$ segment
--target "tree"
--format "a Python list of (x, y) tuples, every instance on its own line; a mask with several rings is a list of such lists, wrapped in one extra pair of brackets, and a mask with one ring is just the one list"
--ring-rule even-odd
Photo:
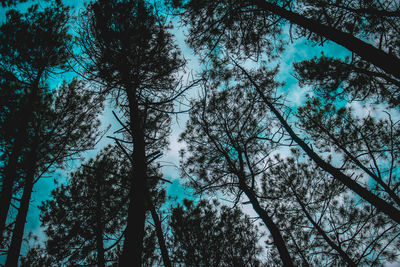
[(377, 72), (372, 66), (354, 57), (351, 59), (342, 60), (324, 56), (321, 57), (294, 63), (294, 67), (296, 72), (296, 78), (298, 78), (300, 85), (311, 85), (316, 93), (323, 98), (332, 101), (340, 99), (350, 102), (357, 101), (363, 101), (370, 99), (377, 103), (388, 103), (390, 106), (399, 108), (400, 98), (398, 94), (398, 89), (400, 86), (400, 82), (381, 72)]
[(7, 161), (4, 165), (4, 170), (2, 178), (1, 206), (0, 215), (0, 230), (3, 235), (12, 194), (12, 190), (17, 176), (17, 167), (25, 142), (28, 137), (28, 129), (33, 120), (33, 110), (40, 100), (43, 88), (44, 78), (58, 69), (64, 69), (69, 57), (67, 53), (71, 38), (67, 33), (68, 9), (59, 4), (50, 7), (41, 12), (36, 4), (30, 8), (26, 14), (22, 14), (15, 10), (8, 11), (6, 17), (6, 23), (0, 27), (0, 50), (2, 77), (1, 95), (6, 96), (4, 101), (8, 101), (6, 108), (11, 116), (5, 119), (8, 131), (2, 137), (9, 136), (8, 155)]
[[(273, 140), (274, 125), (266, 123), (270, 118), (257, 92), (252, 92), (241, 85), (233, 86), (217, 78), (215, 84), (211, 79), (207, 85), (216, 89), (220, 81), (225, 89), (219, 92), (214, 90), (211, 94), (206, 93), (203, 99), (192, 104), (193, 108), (190, 113), (190, 119), (184, 132), (181, 137), (188, 145), (187, 149), (190, 153), (183, 163), (183, 168), (190, 176), (195, 175), (191, 184), (200, 192), (207, 190), (215, 191), (220, 189), (224, 192), (233, 194), (238, 202), (244, 192), (252, 206), (272, 235), (273, 242), (279, 252), (282, 263), (286, 266), (292, 266), (293, 264), (286, 242), (283, 238), (279, 225), (274, 222), (272, 213), (262, 206), (258, 199), (257, 177), (265, 171), (268, 167), (266, 159), (273, 148), (274, 143), (257, 142), (261, 139)], [(263, 83), (268, 89), (267, 93), (272, 93), (274, 88), (278, 86), (270, 77), (274, 75), (273, 71), (268, 73)], [(212, 70), (210, 76), (214, 76)], [(230, 73), (223, 77), (229, 77)]]
[[(172, 110), (172, 101), (182, 93), (179, 82), (174, 75), (180, 70), (184, 63), (177, 49), (173, 42), (163, 18), (156, 15), (152, 6), (142, 1), (98, 1), (90, 5), (85, 15), (86, 18), (80, 29), (80, 40), (86, 61), (88, 76), (102, 84), (102, 94), (110, 93), (124, 116), (121, 122), (125, 139), (122, 146), (121, 140), (115, 139), (121, 149), (129, 158), (132, 163), (131, 179), (131, 186), (129, 198), (128, 220), (123, 249), (119, 264), (123, 266), (130, 265), (141, 266), (146, 212), (146, 204), (149, 200), (149, 170), (148, 165), (159, 157), (162, 149), (166, 146), (166, 137), (169, 131), (169, 124), (170, 120), (168, 115)], [(158, 177), (152, 177), (157, 181)]]
[[(358, 39), (351, 34), (331, 26), (322, 24), (313, 19), (291, 11), (297, 5), (289, 1), (285, 2), (283, 8), (276, 4), (259, 0), (261, 1), (237, 2), (228, 6), (226, 2), (196, 1), (190, 1), (183, 4), (179, 1), (172, 1), (174, 6), (183, 7), (182, 13), (184, 22), (190, 25), (190, 37), (187, 41), (194, 46), (214, 51), (218, 46), (218, 51), (240, 58), (245, 58), (251, 56), (258, 56), (265, 50), (270, 58), (275, 47), (279, 52), (281, 47), (273, 44), (282, 28), (281, 23), (282, 18), (300, 26), (307, 32), (311, 32), (319, 36), (333, 40), (354, 52), (365, 61), (368, 61), (379, 67), (388, 75), (392, 75), (398, 78), (398, 73), (389, 66), (385, 67), (370, 57), (365, 57), (365, 53), (369, 48), (372, 57), (382, 55), (381, 59), (388, 57), (397, 62), (398, 58), (394, 55), (389, 55), (387, 51), (379, 49)], [(254, 88), (259, 91), (265, 103), (278, 119), (283, 127), (294, 141), (321, 167), (350, 188), (357, 194), (386, 214), (396, 222), (400, 222), (400, 211), (390, 203), (361, 186), (340, 170), (325, 161), (306, 144), (299, 135), (295, 133), (290, 125), (280, 111), (275, 107), (272, 99), (262, 95), (262, 85), (256, 83), (256, 78), (234, 61), (233, 65), (237, 67), (239, 72), (243, 74), (243, 78), (249, 81)], [(308, 1), (300, 1), (298, 12), (307, 12), (307, 7), (318, 9), (325, 16), (330, 16)], [(393, 14), (387, 14), (378, 18), (391, 20)], [(367, 27), (372, 33), (376, 33), (375, 28)], [(312, 1), (318, 3), (331, 1)], [(398, 8), (394, 5), (386, 8)], [(394, 61), (392, 66), (399, 65)], [(396, 30), (396, 23), (392, 28)], [(255, 26), (249, 27), (250, 23)], [(269, 38), (265, 39), (266, 34)], [(359, 49), (363, 51), (355, 51)]]
[(117, 259), (116, 253), (117, 245), (121, 243), (124, 230), (126, 226), (125, 220), (128, 203), (128, 187), (127, 175), (130, 165), (125, 158), (120, 155), (118, 149), (114, 147), (105, 147), (97, 156), (81, 166), (76, 172), (72, 173), (67, 185), (63, 185), (52, 192), (53, 199), (41, 204), (41, 221), (48, 239), (46, 243), (46, 252), (56, 259), (59, 264), (77, 265), (82, 264), (97, 264), (97, 266), (106, 266), (106, 263)]
[[(351, 6), (333, 1), (283, 1), (281, 5), (272, 1), (260, 0), (238, 1), (198, 1), (194, 0), (185, 2), (181, 1), (170, 1), (173, 7), (179, 7), (185, 23), (191, 25), (189, 42), (193, 48), (205, 47), (212, 50), (217, 47), (224, 47), (231, 51), (241, 51), (248, 55), (258, 54), (262, 51), (266, 50), (271, 52), (275, 47), (274, 41), (279, 43), (278, 39), (285, 21), (292, 25), (299, 27), (298, 33), (303, 37), (307, 37), (317, 41), (328, 39), (340, 45), (393, 76), (399, 79), (400, 60), (397, 52), (393, 52), (392, 47), (398, 46), (398, 32), (399, 28), (398, 19), (399, 6), (394, 2), (388, 5), (380, 3), (386, 1), (371, 1), (367, 3), (372, 8), (368, 10), (362, 6), (356, 4)], [(362, 40), (364, 33), (386, 37), (373, 40), (380, 40), (377, 47)], [(376, 9), (381, 16), (367, 15), (375, 12)], [(264, 39), (266, 34), (270, 35), (268, 39)], [(347, 16), (347, 13), (351, 13), (353, 17)], [(361, 4), (363, 1), (354, 1)], [(394, 40), (389, 39), (393, 36)], [(347, 3), (352, 1), (343, 1)]]
[(257, 83), (254, 79), (257, 77), (252, 77), (246, 70), (235, 62), (235, 64), (254, 88), (261, 96), (264, 102), (279, 121), (292, 140), (300, 147), (302, 148), (305, 153), (325, 171), (331, 174), (336, 179), (340, 181), (350, 189), (372, 205), (376, 207), (379, 211), (384, 213), (398, 223), (400, 220), (400, 211), (393, 205), (364, 187), (355, 181), (348, 175), (347, 175), (339, 168), (335, 167), (325, 160), (319, 155), (298, 135), (297, 135), (278, 109), (274, 105), (274, 104), (262, 91), (261, 83)]
[(226, 206), (221, 206), (216, 200), (212, 204), (204, 200), (196, 204), (189, 200), (184, 199), (183, 204), (172, 209), (171, 222), (170, 221), (171, 233), (171, 245), (174, 249), (173, 260), (178, 266), (260, 266), (262, 263), (260, 259), (260, 255), (261, 249), (258, 243), (260, 236), (257, 228), (253, 223), (248, 216), (244, 215), (239, 208), (230, 208)]
[[(54, 266), (60, 266), (60, 264), (64, 264), (69, 267), (68, 262), (62, 262), (53, 255), (48, 252), (47, 248), (42, 247), (38, 241), (34, 246), (30, 247), (27, 255), (21, 258), (21, 267), (31, 267)], [(149, 226), (146, 227), (144, 242), (143, 266), (156, 266), (161, 264), (159, 256), (155, 253), (156, 243), (156, 239), (155, 232), (151, 230)], [(122, 248), (119, 242), (114, 249), (113, 246), (113, 255), (107, 252), (108, 259), (108, 263), (111, 263), (115, 265), (118, 261), (118, 255), (120, 255)], [(84, 259), (92, 263), (95, 259), (89, 257)], [(81, 255), (83, 253), (78, 253)], [(70, 265), (75, 266), (77, 265)]]
[(317, 265), (348, 265), (352, 266), (376, 264), (393, 261), (396, 256), (396, 247), (398, 242), (399, 228), (375, 209), (352, 196), (349, 190), (339, 182), (320, 170), (312, 162), (306, 161), (304, 156), (296, 149), (292, 149), (290, 156), (283, 158), (278, 155), (273, 159), (275, 163), (262, 177), (262, 196), (268, 196), (262, 199), (266, 206), (288, 206), (284, 208), (276, 208), (276, 214), (277, 222), (282, 228), (284, 234), (289, 241), (289, 246), (293, 254), (300, 256), (302, 261), (312, 266)]
[[(190, 180), (190, 184), (200, 193), (204, 191), (221, 191), (226, 194), (233, 194), (238, 202), (243, 191), (247, 197), (273, 237), (271, 243), (284, 242), (288, 254), (296, 265), (322, 265), (327, 264), (355, 266), (359, 264), (369, 264), (387, 260), (392, 261), (396, 255), (395, 250), (399, 229), (393, 222), (360, 200), (354, 200), (350, 190), (339, 180), (319, 169), (317, 164), (302, 157), (301, 153), (295, 150), (293, 157), (279, 158), (274, 150), (283, 146), (291, 146), (292, 141), (273, 112), (268, 110), (259, 93), (250, 89), (248, 81), (232, 83), (224, 78), (239, 72), (219, 72), (214, 69), (210, 74), (211, 78), (220, 73), (219, 79), (207, 81), (207, 86), (215, 89), (211, 92), (206, 92), (202, 100), (195, 102), (187, 127), (181, 138), (187, 143), (187, 157), (183, 158), (182, 166)], [(273, 100), (275, 105), (280, 104), (280, 100), (273, 97), (277, 85), (273, 80), (274, 72), (260, 72), (255, 75), (264, 86), (263, 94)], [(280, 264), (284, 256), (280, 250), (271, 250), (271, 261)], [(272, 233), (274, 226), (279, 226), (279, 239)], [(353, 171), (351, 166), (342, 166), (342, 171)], [(328, 157), (325, 164), (331, 164)], [(354, 180), (362, 178), (359, 174)]]
[(334, 148), (338, 155), (343, 158), (343, 166), (349, 169), (360, 170), (364, 173), (366, 183), (372, 181), (376, 186), (376, 192), (396, 206), (400, 206), (400, 201), (398, 187), (399, 182), (396, 173), (398, 146), (398, 121), (394, 121), (389, 113), (387, 113), (387, 118), (376, 119), (369, 115), (362, 118), (357, 118), (352, 109), (345, 107), (338, 109), (333, 105), (329, 103), (323, 104), (320, 99), (315, 98), (307, 101), (305, 105), (299, 108), (298, 114), (300, 125), (313, 139), (318, 147), (321, 148), (330, 146)]
[(64, 162), (69, 160), (80, 153), (94, 147), (99, 135), (98, 128), (100, 124), (97, 117), (102, 108), (101, 100), (92, 93), (86, 89), (84, 84), (75, 79), (68, 84), (64, 83), (57, 91), (57, 95), (53, 96), (49, 94), (41, 103), (44, 106), (36, 105), (32, 126), (29, 130), (29, 137), (25, 148), (21, 171), (24, 173), (23, 185), (23, 191), (13, 232), (13, 235), (7, 257), (7, 262), (10, 264), (17, 262), (24, 232), (24, 227), (34, 184), (40, 179), (43, 174), (53, 170), (57, 166), (62, 166)]
[[(99, 134), (97, 130), (100, 123), (96, 118), (102, 107), (102, 99), (94, 96), (93, 92), (86, 90), (85, 85), (81, 82), (74, 80), (69, 84), (64, 83), (56, 93), (46, 85), (46, 80), (49, 75), (53, 75), (58, 70), (66, 70), (67, 62), (70, 56), (71, 36), (67, 33), (68, 9), (58, 2), (40, 12), (37, 5), (32, 7), (24, 15), (14, 10), (8, 11), (7, 16), (8, 22), (1, 26), (2, 35), (1, 44), (2, 68), (6, 74), (2, 89), (7, 94), (16, 98), (9, 110), (11, 117), (6, 117), (8, 132), (12, 134), (7, 139), (9, 143), (8, 161), (5, 165), (3, 176), (2, 192), (1, 229), (3, 234), (14, 188), (18, 174), (21, 179), (19, 185), (23, 190), (14, 225), (12, 237), (8, 251), (6, 264), (12, 266), (17, 265), (23, 236), (25, 223), (34, 184), (44, 173), (52, 170), (55, 165), (59, 165), (83, 151), (93, 147), (96, 139)], [(17, 119), (14, 124), (12, 119)]]

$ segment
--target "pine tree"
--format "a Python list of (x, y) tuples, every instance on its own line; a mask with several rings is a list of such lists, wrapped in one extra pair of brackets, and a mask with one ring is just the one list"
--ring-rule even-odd
[(117, 261), (116, 251), (121, 245), (124, 230), (128, 203), (128, 181), (127, 176), (130, 165), (126, 158), (122, 157), (116, 147), (105, 147), (96, 157), (83, 164), (77, 171), (72, 173), (67, 185), (63, 185), (52, 191), (52, 200), (45, 201), (41, 206), (41, 221), (48, 239), (46, 243), (46, 252), (60, 264), (76, 265), (81, 264), (95, 264), (99, 266), (106, 266), (106, 262)]
[[(265, 209), (261, 204), (258, 198), (257, 182), (258, 176), (264, 172), (267, 166), (263, 164), (275, 145), (257, 141), (264, 138), (268, 139), (273, 126), (267, 123), (270, 119), (268, 114), (257, 92), (252, 92), (241, 85), (231, 86), (222, 79), (224, 90), (208, 93), (199, 101), (193, 103), (193, 108), (190, 113), (190, 118), (182, 138), (188, 145), (187, 149), (190, 153), (183, 163), (183, 168), (190, 176), (195, 175), (192, 184), (198, 192), (219, 190), (232, 194), (236, 201), (240, 201), (242, 194), (247, 197), (253, 208), (270, 232), (275, 246), (279, 253), (283, 266), (294, 266), (292, 260), (279, 226), (274, 220), (272, 213)], [(265, 85), (269, 87), (272, 92), (275, 87), (279, 85), (269, 78), (275, 74), (271, 72), (265, 80)], [(207, 85), (217, 87), (220, 81), (210, 84), (214, 80), (208, 80)], [(226, 77), (232, 74), (226, 73)], [(211, 72), (210, 76), (215, 75)]]
[[(168, 114), (172, 111), (172, 101), (182, 93), (175, 75), (180, 70), (184, 63), (172, 39), (163, 18), (155, 14), (154, 8), (143, 1), (98, 1), (90, 5), (85, 15), (85, 19), (80, 28), (80, 43), (84, 51), (83, 58), (90, 77), (101, 84), (101, 93), (106, 94), (110, 93), (124, 117), (120, 121), (123, 128), (123, 141), (115, 139), (122, 152), (126, 154), (132, 163), (131, 180), (131, 187), (129, 197), (130, 203), (123, 249), (119, 264), (123, 266), (132, 265), (141, 266), (146, 213), (146, 207), (151, 207), (149, 191), (151, 187), (150, 170), (149, 165), (160, 156), (167, 143), (166, 138), (169, 132), (170, 119)], [(168, 259), (164, 257), (164, 264), (168, 265)], [(158, 181), (159, 176), (152, 179)], [(163, 255), (168, 254), (164, 251)]]
[[(343, 1), (339, 2), (327, 0), (313, 1), (284, 1), (280, 3), (266, 0), (230, 1), (199, 1), (195, 0), (184, 2), (171, 0), (171, 5), (181, 11), (185, 23), (190, 25), (190, 37), (188, 41), (191, 46), (197, 50), (204, 48), (213, 50), (217, 47), (224, 48), (235, 53), (243, 52), (248, 56), (259, 56), (262, 51), (272, 52), (277, 47), (277, 52), (281, 52), (280, 34), (284, 25), (288, 24), (296, 27), (298, 35), (319, 42), (330, 40), (344, 47), (364, 60), (374, 65), (388, 74), (400, 79), (400, 61), (397, 49), (399, 42), (398, 34), (399, 26), (398, 19), (399, 8), (394, 1), (358, 1)], [(372, 40), (373, 44), (363, 41), (365, 35), (370, 35)], [(292, 27), (288, 27), (292, 36)]]
[(45, 76), (58, 69), (64, 69), (69, 57), (67, 53), (71, 38), (67, 33), (68, 10), (61, 5), (55, 5), (39, 12), (37, 4), (28, 9), (28, 13), (22, 14), (15, 10), (8, 11), (6, 17), (6, 23), (0, 27), (0, 54), (2, 77), (1, 95), (5, 97), (7, 113), (3, 114), (7, 132), (1, 137), (7, 139), (7, 160), (4, 165), (4, 170), (2, 178), (1, 206), (0, 215), (0, 232), (3, 234), (12, 194), (12, 189), (17, 178), (17, 167), (24, 147), (29, 134), (28, 129), (34, 120), (33, 111), (39, 103), (42, 96), (46, 94), (46, 89), (43, 85)]
[(183, 204), (172, 209), (171, 222), (170, 221), (171, 233), (171, 245), (174, 249), (173, 258), (174, 263), (181, 266), (261, 266), (262, 262), (260, 258), (261, 254), (261, 248), (258, 243), (260, 236), (258, 229), (253, 223), (249, 217), (243, 214), (239, 208), (232, 208), (225, 206), (221, 206), (216, 200), (212, 203), (202, 200), (196, 204), (189, 200), (184, 199)]
[[(17, 265), (23, 238), (25, 222), (34, 185), (43, 174), (53, 170), (55, 166), (59, 166), (81, 152), (93, 147), (99, 134), (98, 127), (100, 123), (97, 119), (97, 115), (102, 108), (102, 98), (97, 97), (85, 88), (85, 84), (73, 79), (69, 84), (65, 83), (57, 89), (49, 88), (46, 80), (49, 75), (53, 75), (56, 70), (66, 70), (68, 61), (70, 57), (71, 36), (67, 33), (68, 9), (58, 2), (40, 11), (37, 5), (31, 7), (26, 14), (21, 14), (14, 10), (7, 12), (8, 22), (0, 27), (3, 33), (1, 43), (2, 66), (8, 78), (1, 89), (10, 95), (18, 99), (5, 120), (12, 121), (7, 126), (12, 135), (8, 137), (10, 150), (3, 174), (2, 197), (1, 225), (3, 233), (13, 193), (13, 189), (19, 176), (18, 186), (22, 188), (22, 193), (8, 250), (6, 264), (10, 266)], [(15, 124), (11, 119), (16, 119)], [(10, 222), (15, 218), (9, 218)]]

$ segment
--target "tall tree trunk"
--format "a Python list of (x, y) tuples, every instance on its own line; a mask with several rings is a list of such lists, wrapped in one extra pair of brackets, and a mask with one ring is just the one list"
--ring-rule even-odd
[(134, 92), (127, 91), (130, 111), (130, 127), (133, 137), (133, 144), (134, 148), (132, 156), (133, 165), (131, 186), (129, 196), (128, 219), (125, 238), (122, 253), (119, 260), (119, 266), (141, 266), (142, 264), (143, 241), (145, 232), (145, 218), (146, 210), (145, 206), (146, 196), (148, 194), (146, 182), (146, 171), (145, 148), (144, 131), (141, 118), (139, 113), (139, 109), (136, 97)]
[[(11, 154), (5, 170), (0, 201), (0, 244), (3, 240), (3, 234), (5, 229), (8, 212), (11, 204), (12, 194), (14, 184), (17, 177), (17, 169), (18, 161), (25, 143), (27, 132), (29, 122), (33, 121), (33, 112), (35, 104), (37, 99), (37, 95), (39, 90), (39, 85), (41, 77), (44, 71), (44, 68), (41, 68), (38, 72), (36, 77), (34, 81), (32, 82), (31, 91), (27, 96), (28, 100), (26, 107), (24, 107), (18, 112), (21, 117), (20, 119), (22, 120), (21, 124), (17, 126), (18, 133), (16, 134)], [(26, 115), (29, 118), (25, 118)]]
[(11, 203), (12, 196), (13, 192), (13, 188), (15, 181), (17, 177), (17, 169), (18, 161), (22, 151), (23, 143), (23, 138), (19, 138), (20, 132), (15, 139), (11, 153), (7, 164), (5, 168), (2, 186), (2, 190), (0, 200), (1, 205), (0, 206), (0, 244), (3, 240), (3, 235), (6, 227), (6, 223), (7, 217)]
[(101, 189), (101, 184), (104, 180), (104, 179), (101, 175), (96, 172), (96, 193), (95, 191), (96, 197), (96, 230), (95, 228), (96, 236), (96, 241), (97, 259), (97, 263), (98, 267), (104, 267), (105, 265), (104, 249), (103, 236), (103, 228), (104, 230), (103, 223), (102, 201), (101, 193), (102, 187)]
[(165, 267), (172, 267), (171, 262), (168, 253), (165, 240), (162, 229), (161, 222), (156, 211), (154, 206), (152, 202), (149, 200), (149, 204), (151, 213), (155, 227), (159, 245), (160, 247), (161, 252), (163, 261)]
[(33, 143), (27, 161), (27, 169), (23, 193), (18, 212), (14, 228), (10, 247), (8, 253), (5, 266), (13, 267), (18, 265), (18, 261), (23, 238), (24, 230), (32, 192), (36, 170), (37, 158), (38, 138), (36, 135), (33, 139)]
[(353, 36), (352, 34), (343, 32), (334, 28), (324, 25), (312, 19), (307, 18), (299, 14), (287, 10), (275, 4), (268, 2), (265, 0), (253, 0), (248, 3), (253, 3), (262, 10), (271, 12), (285, 19), (294, 24), (296, 24), (306, 29), (332, 41), (344, 47), (358, 55), (365, 60), (384, 70), (386, 72), (393, 75), (398, 78), (400, 78), (400, 59), (393, 55), (391, 55)]
[(276, 117), (295, 143), (297, 143), (310, 158), (321, 168), (328, 173), (332, 175), (332, 177), (338, 180), (355, 193), (357, 194), (372, 205), (392, 219), (396, 222), (400, 224), (400, 211), (392, 205), (369, 191), (356, 182), (350, 177), (343, 173), (340, 169), (336, 168), (324, 160), (307, 145), (293, 130), (285, 119), (265, 95), (258, 85), (247, 72), (247, 71), (238, 64), (234, 62), (237, 67), (240, 68), (260, 95), (267, 106)]
[(285, 242), (278, 227), (271, 218), (268, 214), (260, 205), (257, 198), (252, 191), (244, 182), (242, 178), (240, 178), (239, 187), (244, 192), (249, 199), (252, 206), (255, 211), (260, 217), (270, 232), (272, 236), (274, 243), (278, 250), (281, 259), (284, 266), (294, 266)]

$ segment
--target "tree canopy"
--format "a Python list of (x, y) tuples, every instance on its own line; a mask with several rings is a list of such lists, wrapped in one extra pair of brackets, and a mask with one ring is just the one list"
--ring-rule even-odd
[[(400, 177), (399, 173), (400, 133), (400, 3), (396, 0), (247, 0), (243, 1), (179, 0), (152, 1), (108, 0), (87, 1), (78, 11), (59, 1), (2, 0), (1, 9), (5, 16), (0, 25), (0, 253), (0, 265), (9, 266), (372, 266), (400, 262)], [(41, 219), (37, 230), (31, 227), (35, 215)]]

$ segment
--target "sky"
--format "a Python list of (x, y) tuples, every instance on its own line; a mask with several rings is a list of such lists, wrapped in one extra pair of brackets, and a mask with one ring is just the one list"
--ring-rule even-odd
[[(299, 61), (312, 58), (318, 56), (323, 52), (325, 56), (345, 57), (351, 55), (347, 50), (333, 43), (326, 43), (323, 47), (312, 45), (309, 41), (302, 40), (296, 40), (290, 44), (277, 60), (270, 63), (271, 67), (275, 65), (279, 62), (280, 66), (280, 71), (276, 79), (286, 82), (281, 92), (287, 94), (287, 103), (294, 108), (300, 104), (304, 103), (306, 94), (310, 92), (310, 87), (299, 87), (296, 78), (293, 77), (293, 61)], [(190, 189), (185, 188), (183, 180), (180, 178), (179, 163), (179, 150), (185, 147), (185, 144), (178, 142), (179, 135), (184, 129), (188, 116), (187, 114), (180, 114), (172, 120), (172, 132), (170, 136), (170, 145), (168, 149), (160, 160), (163, 166), (163, 171), (164, 177), (172, 182), (172, 184), (166, 184), (167, 192), (169, 196), (177, 198), (178, 203), (184, 198), (194, 198)], [(40, 241), (46, 238), (40, 226), (38, 205), (43, 201), (49, 199), (51, 190), (61, 183), (66, 182), (67, 174), (80, 165), (75, 162), (70, 162), (66, 170), (56, 172), (40, 179), (35, 185), (30, 208), (25, 229), (26, 235), (31, 231), (35, 235), (39, 236)], [(188, 75), (192, 73), (195, 75), (201, 71), (201, 65), (198, 59), (190, 48), (185, 43), (185, 28), (180, 28), (175, 17), (173, 33), (183, 55), (187, 61), (186, 74), (182, 73), (189, 79)], [(115, 130), (119, 129), (119, 125), (112, 113), (112, 105), (106, 102), (106, 108), (104, 112), (101, 116), (102, 126), (104, 130), (109, 124), (111, 127), (107, 135), (111, 135)], [(99, 150), (107, 144), (112, 143), (111, 139), (104, 137), (98, 144), (94, 150), (85, 153), (85, 158), (94, 157)], [(76, 16), (84, 7), (83, 1), (75, 0), (63, 1), (69, 5), (73, 6)], [(256, 215), (250, 205), (246, 205), (241, 208), (252, 217)], [(189, 97), (196, 97), (198, 93), (197, 89), (195, 88), (189, 92)], [(18, 5), (19, 10), (25, 10), (31, 3)], [(4, 14), (5, 10), (0, 8), (0, 21), (4, 22)], [(361, 116), (365, 112), (364, 108), (355, 106)], [(53, 84), (60, 84), (62, 79), (54, 79)], [(284, 149), (279, 152), (284, 155), (289, 152)], [(40, 4), (44, 4), (44, 1), (39, 1)], [(247, 200), (244, 197), (243, 202)]]

